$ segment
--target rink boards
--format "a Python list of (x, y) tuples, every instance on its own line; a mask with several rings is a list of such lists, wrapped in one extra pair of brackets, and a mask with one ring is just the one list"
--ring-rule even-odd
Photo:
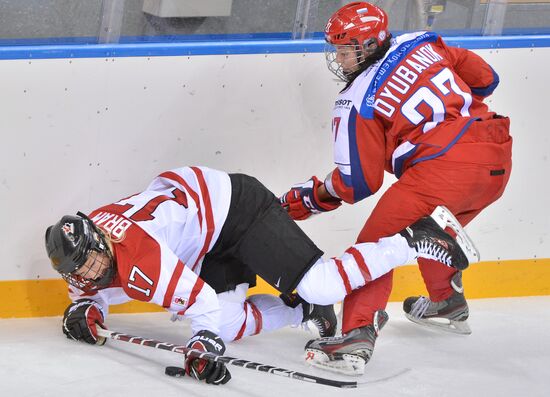
[[(134, 56), (110, 51), (109, 56), (68, 54), (35, 59), (26, 55), (0, 60), (3, 114), (0, 123), (4, 138), (0, 150), (1, 240), (0, 251), (4, 264), (0, 270), (0, 317), (24, 317), (60, 314), (68, 301), (64, 284), (49, 267), (43, 246), (44, 229), (64, 214), (90, 210), (142, 190), (154, 176), (167, 169), (185, 165), (202, 165), (256, 176), (277, 194), (314, 174), (322, 177), (333, 168), (330, 126), (332, 102), (342, 85), (335, 82), (326, 68), (322, 52), (270, 53), (264, 49), (262, 53), (169, 55)], [(549, 136), (546, 132), (546, 96), (550, 87), (546, 65), (550, 64), (550, 46), (475, 49), (500, 74), (501, 84), (488, 102), (493, 110), (511, 117), (514, 142), (514, 163), (511, 179), (505, 195), (466, 228), (481, 252), (482, 261), (465, 273), (466, 296), (473, 298), (550, 294), (550, 212), (547, 208), (550, 186), (544, 178), (549, 173)], [(300, 224), (309, 236), (330, 256), (339, 255), (352, 244), (380, 193), (362, 202)], [(411, 265), (396, 271), (392, 301), (424, 291), (417, 268)], [(136, 304), (120, 306), (117, 311), (142, 311), (150, 308)], [(384, 188), (393, 182), (393, 176), (387, 175)], [(262, 282), (256, 292), (270, 291)], [(9, 58), (0, 48), (0, 58)]]

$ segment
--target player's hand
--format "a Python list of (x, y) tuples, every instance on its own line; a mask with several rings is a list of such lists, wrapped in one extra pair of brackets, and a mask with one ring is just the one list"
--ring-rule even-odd
[(68, 306), (64, 313), (62, 330), (65, 335), (70, 339), (81, 341), (91, 344), (103, 345), (106, 340), (97, 334), (97, 327), (106, 328), (103, 323), (104, 320), (100, 305), (96, 302), (90, 299), (80, 299)]
[(290, 216), (293, 220), (304, 220), (310, 217), (311, 215), (334, 210), (341, 205), (341, 201), (336, 199), (329, 201), (323, 201), (319, 198), (318, 189), (323, 183), (319, 181), (317, 177), (314, 176), (304, 183), (294, 185), (291, 189), (280, 197), (279, 200), (281, 204), (287, 211)]
[[(185, 370), (188, 375), (200, 381), (204, 380), (209, 384), (219, 385), (227, 383), (231, 379), (231, 375), (224, 363), (211, 361), (194, 357), (187, 353), (185, 361)], [(194, 335), (187, 343), (187, 347), (197, 350), (211, 353), (219, 355), (223, 355), (226, 349), (223, 340), (211, 331), (201, 330)]]

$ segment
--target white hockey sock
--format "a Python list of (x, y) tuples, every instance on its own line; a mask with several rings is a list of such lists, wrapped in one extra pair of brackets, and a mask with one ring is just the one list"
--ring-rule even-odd
[(377, 243), (364, 243), (353, 245), (339, 258), (326, 259), (320, 258), (304, 276), (297, 287), (298, 294), (308, 302), (323, 305), (333, 304), (340, 301), (353, 290), (360, 287), (390, 271), (394, 268), (414, 261), (417, 256), (416, 251), (409, 246), (405, 238), (397, 234), (390, 237), (380, 239)]
[(302, 321), (303, 311), (301, 305), (295, 308), (288, 307), (279, 297), (266, 294), (251, 295), (247, 300), (246, 293), (248, 289), (248, 284), (240, 284), (234, 291), (230, 291), (218, 294), (221, 309), (220, 330), (219, 336), (227, 342), (239, 339), (243, 337), (257, 334), (261, 332), (272, 331), (290, 325), (299, 325)]
[(371, 277), (369, 281), (374, 280), (387, 273), (394, 268), (415, 262), (418, 255), (415, 249), (409, 246), (406, 239), (398, 233), (390, 237), (382, 238), (376, 243), (365, 243), (357, 244), (351, 247), (358, 250), (363, 258), (364, 262), (368, 268)]
[(256, 306), (262, 314), (263, 324), (262, 331), (271, 331), (279, 329), (289, 325), (294, 326), (301, 324), (303, 316), (303, 310), (301, 305), (298, 305), (295, 309), (288, 306), (278, 297), (266, 294), (257, 294), (249, 297), (248, 300)]

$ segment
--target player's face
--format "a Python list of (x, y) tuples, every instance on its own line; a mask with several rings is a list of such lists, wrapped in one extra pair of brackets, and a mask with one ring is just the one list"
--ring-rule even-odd
[(361, 61), (358, 57), (358, 53), (360, 56), (360, 49), (355, 45), (351, 44), (349, 45), (336, 45), (336, 62), (341, 65), (343, 71), (347, 74), (355, 72), (359, 69), (359, 64)]
[(91, 280), (95, 281), (100, 279), (106, 274), (109, 269), (111, 265), (111, 261), (108, 255), (104, 253), (100, 253), (96, 251), (90, 251), (90, 252), (86, 261), (79, 269), (73, 273), (87, 280)]

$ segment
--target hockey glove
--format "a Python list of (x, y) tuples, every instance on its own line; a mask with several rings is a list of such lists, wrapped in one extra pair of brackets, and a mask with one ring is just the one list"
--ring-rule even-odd
[(318, 214), (322, 212), (332, 211), (341, 205), (341, 201), (335, 198), (334, 200), (328, 201), (321, 201), (318, 196), (318, 189), (323, 183), (319, 181), (317, 177), (314, 176), (306, 182), (295, 185), (286, 193), (279, 198), (281, 204), (287, 211), (290, 216), (293, 220), (304, 220), (308, 218), (313, 214)]
[[(209, 384), (219, 385), (227, 383), (231, 378), (230, 372), (226, 367), (224, 363), (211, 361), (194, 357), (190, 354), (187, 354), (185, 360), (185, 370), (188, 375), (200, 381), (204, 380)], [(226, 349), (224, 343), (221, 338), (212, 332), (205, 330), (201, 330), (192, 337), (187, 343), (187, 347), (197, 350), (211, 353), (222, 356)]]
[(105, 338), (99, 337), (97, 333), (97, 326), (106, 328), (103, 324), (104, 319), (99, 304), (91, 299), (80, 299), (68, 306), (64, 313), (62, 332), (70, 339), (81, 341), (91, 344), (103, 345), (106, 341)]

